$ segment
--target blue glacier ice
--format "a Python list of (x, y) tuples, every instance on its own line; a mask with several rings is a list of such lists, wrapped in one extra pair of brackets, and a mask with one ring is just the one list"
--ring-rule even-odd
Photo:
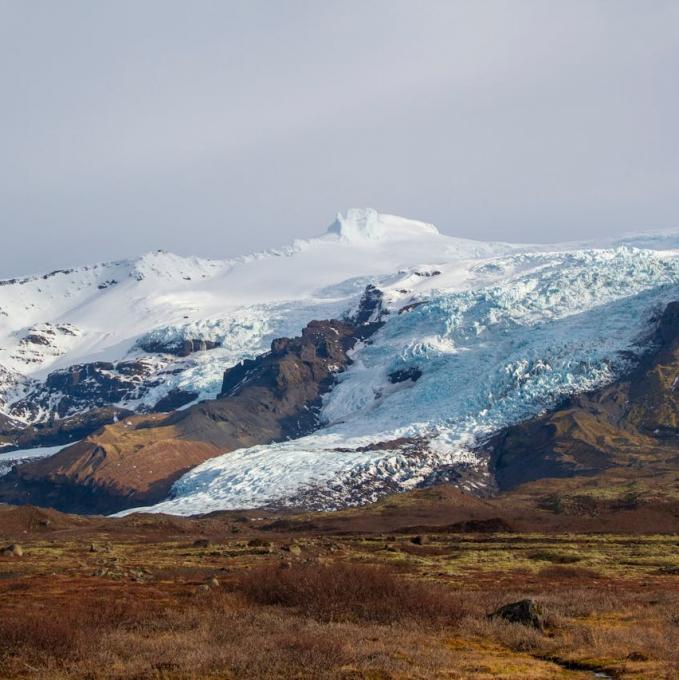
[[(227, 508), (254, 507), (269, 503), (289, 503), (316, 495), (324, 500), (319, 507), (333, 508), (356, 502), (352, 489), (364, 484), (369, 490), (361, 500), (378, 497), (381, 479), (401, 489), (413, 488), (441, 465), (475, 463), (474, 445), (494, 431), (542, 412), (567, 395), (599, 387), (621, 375), (649, 345), (655, 320), (667, 302), (679, 298), (679, 259), (675, 253), (623, 246), (610, 249), (519, 253), (470, 263), (463, 286), (452, 265), (440, 264), (440, 284), (427, 282), (428, 287), (404, 293), (404, 283), (414, 280), (410, 269), (381, 280), (389, 312), (384, 325), (369, 342), (354, 349), (352, 364), (325, 399), (322, 414), (325, 427), (302, 439), (232, 452), (208, 461), (185, 475), (174, 485), (173, 498), (150, 510), (187, 514)], [(357, 451), (371, 443), (391, 441), (403, 436), (428, 442), (426, 450), (415, 455), (400, 448)], [(422, 371), (419, 380), (391, 384), (388, 375), (395, 370), (413, 367)]]

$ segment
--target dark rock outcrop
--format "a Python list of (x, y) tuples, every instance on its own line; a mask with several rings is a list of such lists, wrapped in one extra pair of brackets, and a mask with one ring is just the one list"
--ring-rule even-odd
[(161, 379), (155, 372), (155, 366), (144, 360), (131, 360), (114, 363), (108, 362), (94, 362), (75, 365), (50, 373), (43, 384), (12, 406), (12, 414), (32, 421), (41, 412), (49, 412), (58, 418), (64, 418), (93, 409), (108, 407), (112, 404), (138, 399), (149, 389), (160, 384)]
[(145, 351), (151, 353), (165, 353), (180, 357), (186, 357), (195, 352), (211, 350), (221, 346), (221, 342), (201, 339), (182, 339), (163, 341), (156, 339), (147, 339), (139, 342), (139, 347)]
[(220, 446), (235, 447), (299, 437), (312, 431), (317, 427), (322, 395), (332, 386), (336, 374), (344, 370), (350, 363), (348, 352), (362, 333), (363, 328), (343, 321), (312, 321), (303, 331), (301, 337), (276, 339), (272, 343), (270, 352), (255, 359), (242, 362), (225, 372), (220, 398), (172, 415), (169, 422), (181, 424), (200, 438)]
[(428, 271), (418, 271), (414, 272), (416, 276), (420, 277), (424, 277), (427, 278), (441, 275), (441, 271), (437, 270), (430, 270), (432, 271), (426, 270)]
[(23, 339), (22, 337), (21, 343), (26, 343), (31, 344), (42, 345), (47, 346), (51, 344), (49, 338), (44, 335), (29, 333)]
[(352, 321), (358, 325), (366, 324), (371, 322), (380, 321), (385, 312), (383, 309), (383, 292), (370, 283), (366, 288), (362, 297), (359, 303), (359, 307)]
[(168, 412), (182, 407), (196, 400), (199, 396), (197, 392), (188, 391), (179, 389), (173, 389), (169, 392), (156, 403), (151, 410), (154, 412)]
[(499, 608), (488, 617), (491, 618), (499, 618), (511, 623), (515, 623), (534, 628), (541, 631), (544, 629), (544, 623), (542, 615), (538, 606), (533, 599), (524, 599), (519, 601), (507, 604)]
[(11, 438), (19, 433), (26, 426), (21, 422), (4, 414), (0, 413), (0, 443), (11, 443)]
[(410, 368), (400, 369), (392, 372), (387, 376), (392, 384), (396, 384), (408, 381), (416, 382), (422, 375), (422, 371), (416, 367), (408, 367)]

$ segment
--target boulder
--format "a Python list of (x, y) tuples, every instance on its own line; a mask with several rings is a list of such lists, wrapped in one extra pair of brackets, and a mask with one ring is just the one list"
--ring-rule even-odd
[(24, 553), (21, 545), (17, 544), (11, 544), (0, 551), (0, 555), (10, 557), (22, 557)]
[(294, 544), (291, 544), (282, 546), (282, 550), (289, 552), (294, 555), (300, 555), (302, 551), (301, 547), (298, 545)]
[(411, 543), (415, 544), (416, 545), (424, 545), (428, 543), (429, 541), (428, 537), (424, 535), (418, 535), (411, 538)]
[(522, 599), (522, 600), (504, 605), (488, 616), (492, 619), (500, 618), (511, 623), (516, 623), (534, 628), (541, 631), (544, 629), (544, 622), (539, 607), (535, 601), (531, 599)]

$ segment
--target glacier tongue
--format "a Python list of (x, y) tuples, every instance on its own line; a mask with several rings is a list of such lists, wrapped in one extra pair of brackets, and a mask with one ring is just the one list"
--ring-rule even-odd
[[(483, 480), (483, 461), (475, 459), (474, 444), (495, 430), (539, 413), (566, 395), (592, 389), (612, 380), (629, 366), (629, 357), (640, 354), (647, 345), (653, 318), (679, 291), (679, 257), (676, 251), (663, 252), (621, 247), (604, 250), (529, 250), (479, 259), (437, 261), (436, 266), (410, 267), (383, 279), (381, 287), (391, 312), (371, 343), (355, 349), (354, 362), (325, 400), (323, 414), (327, 426), (312, 435), (290, 442), (239, 450), (211, 460), (189, 472), (174, 485), (174, 498), (147, 510), (183, 514), (302, 501), (310, 507), (333, 508), (373, 499), (382, 492), (412, 488), (446, 465), (477, 467), (478, 479)], [(419, 377), (396, 382), (389, 377), (399, 372)]]

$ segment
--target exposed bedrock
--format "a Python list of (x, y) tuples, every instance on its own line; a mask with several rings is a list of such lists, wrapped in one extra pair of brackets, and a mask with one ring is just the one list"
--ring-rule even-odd
[(184, 390), (177, 388), (171, 390), (155, 404), (151, 410), (153, 412), (168, 412), (182, 407), (194, 401), (198, 398), (199, 394), (198, 392)]
[(157, 368), (150, 362), (141, 359), (116, 362), (95, 362), (75, 365), (50, 373), (43, 384), (39, 386), (23, 399), (12, 405), (11, 414), (29, 420), (36, 420), (40, 414), (48, 413), (59, 418), (65, 418), (93, 409), (108, 407), (114, 404), (138, 399), (145, 392), (162, 381), (156, 374)]
[(195, 352), (211, 350), (221, 346), (221, 342), (201, 339), (176, 339), (163, 341), (158, 339), (146, 339), (139, 342), (139, 347), (145, 351), (151, 353), (165, 353), (174, 355), (180, 357), (186, 357)]

